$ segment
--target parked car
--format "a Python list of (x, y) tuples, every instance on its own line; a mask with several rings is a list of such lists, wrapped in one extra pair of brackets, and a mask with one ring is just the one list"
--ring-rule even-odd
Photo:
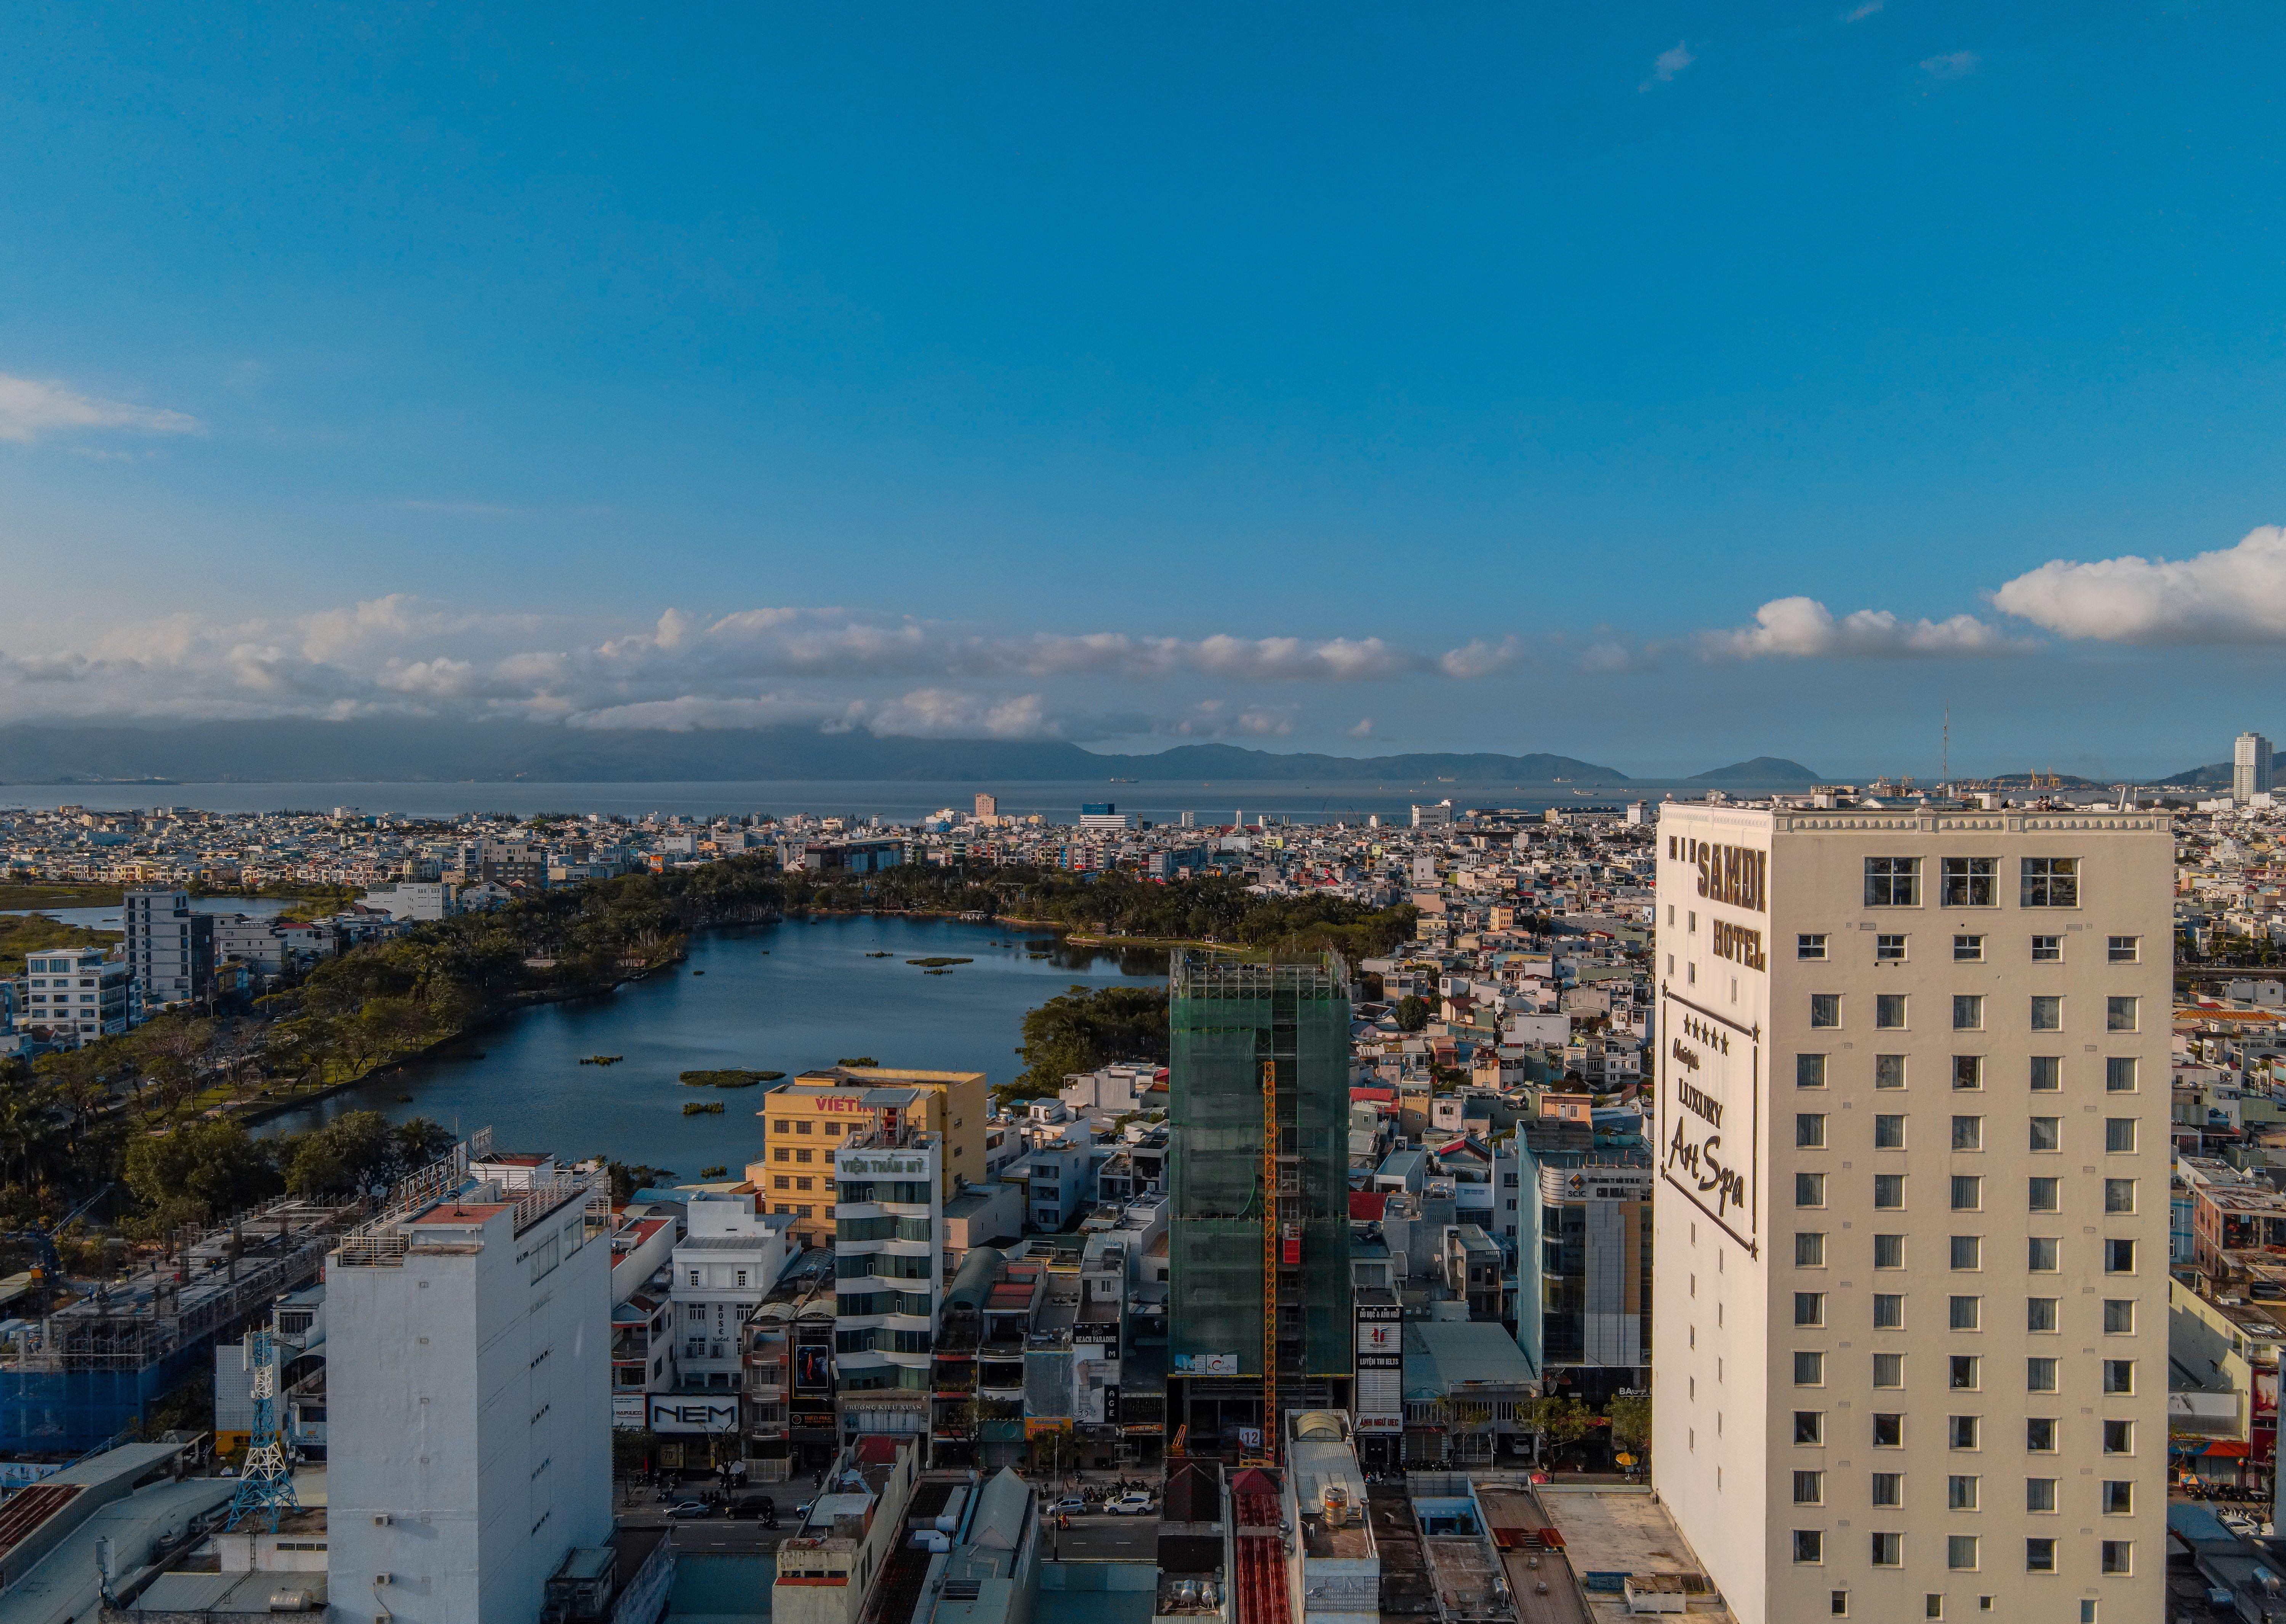
[(713, 1514), (714, 1508), (708, 1502), (696, 1500), (690, 1500), (676, 1503), (668, 1509), (666, 1515), (673, 1518), (695, 1518), (709, 1517)]
[(1155, 1510), (1155, 1502), (1147, 1493), (1131, 1492), (1103, 1503), (1100, 1509), (1108, 1513), (1115, 1515), (1148, 1515)]
[(1079, 1496), (1070, 1495), (1055, 1500), (1046, 1510), (1049, 1516), (1092, 1514), (1098, 1510), (1097, 1506)]

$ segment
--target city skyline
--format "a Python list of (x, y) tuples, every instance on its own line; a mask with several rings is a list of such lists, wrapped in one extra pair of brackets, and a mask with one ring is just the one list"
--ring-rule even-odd
[(12, 589), (0, 616), (0, 721), (354, 716), (529, 719), (596, 730), (797, 725), (1136, 749), (1207, 737), (1328, 752), (1553, 750), (1644, 776), (1774, 753), (1858, 774), (1930, 756), (1949, 706), (1957, 763), (2140, 777), (2224, 757), (2180, 745), (2189, 698), (2274, 677), (2286, 625), (2269, 287), (2275, 160), (2237, 138), (2275, 20), (2238, 6), (2181, 15), (1872, 4), (1386, 20), (1287, 10), (1119, 20), (903, 13), (888, 27), (772, 12), (614, 27), (521, 14), (452, 25), (407, 12), (344, 24), (230, 10), (121, 26), (28, 12), (0, 26), (24, 82), (0, 115), (21, 164), (0, 218), (24, 252), (0, 265), (0, 489)]

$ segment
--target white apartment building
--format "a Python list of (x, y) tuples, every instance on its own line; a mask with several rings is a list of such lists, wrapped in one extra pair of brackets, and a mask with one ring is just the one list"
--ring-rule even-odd
[(29, 1036), (59, 1047), (70, 1048), (126, 1032), (141, 1016), (139, 989), (128, 961), (107, 958), (100, 949), (88, 947), (33, 953), (28, 958), (18, 1023)]
[(612, 1533), (610, 1373), (611, 1256), (607, 1182), (602, 1173), (561, 1173), (546, 1163), (515, 1186), (473, 1172), (465, 1146), (413, 1183), (407, 1199), (345, 1240), (328, 1259), (326, 1311), (329, 1349), (329, 1589), (335, 1616), (436, 1624), (532, 1624), (541, 1617), (545, 1584), (572, 1548), (603, 1545)]
[(681, 1390), (734, 1391), (742, 1387), (744, 1324), (776, 1283), (788, 1256), (792, 1216), (758, 1211), (762, 1203), (753, 1194), (698, 1191), (686, 1206), (686, 1236), (672, 1248), (672, 1330)]
[(143, 1005), (152, 1010), (207, 996), (215, 960), (212, 917), (192, 911), (187, 892), (180, 889), (130, 889), (124, 894), (122, 907), (126, 958), (141, 989)]
[(265, 974), (280, 974), (285, 967), (286, 939), (272, 918), (232, 914), (213, 916), (214, 950), (217, 961), (237, 959)]
[(2011, 1620), (2013, 1624), (2139, 1624), (2162, 1615), (2164, 1578), (2172, 832), (2164, 814), (2073, 810), (1783, 810), (1668, 804), (1659, 821), (1653, 1483), (1742, 1624), (1793, 1624), (1814, 1618)]
[(878, 1129), (844, 1143), (834, 1151), (837, 1398), (844, 1435), (924, 1433), (927, 1431), (933, 1339), (944, 1289), (941, 1141), (937, 1135), (908, 1127)]

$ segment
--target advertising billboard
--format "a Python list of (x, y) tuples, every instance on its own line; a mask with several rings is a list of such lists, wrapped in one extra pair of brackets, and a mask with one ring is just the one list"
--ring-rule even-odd
[(736, 1395), (668, 1394), (650, 1394), (650, 1431), (659, 1433), (709, 1433), (733, 1431), (737, 1426), (739, 1408)]
[(1659, 1165), (1661, 1177), (1721, 1228), (1758, 1257), (1759, 1149), (1762, 1084), (1761, 1032), (1680, 997), (1671, 987), (1662, 986), (1658, 1067)]

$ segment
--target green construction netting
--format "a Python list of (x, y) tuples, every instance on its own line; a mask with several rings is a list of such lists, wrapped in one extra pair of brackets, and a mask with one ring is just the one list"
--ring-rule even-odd
[(1260, 965), (1188, 953), (1178, 957), (1171, 972), (1171, 1355), (1237, 1354), (1242, 1376), (1262, 1375), (1262, 1207), (1263, 1063), (1275, 1066), (1276, 1116), (1299, 1172), (1303, 1245), (1297, 1292), (1301, 1333), (1298, 1367), (1282, 1367), (1281, 1374), (1349, 1375), (1353, 1345), (1348, 1250), (1347, 1156), (1350, 1011), (1339, 962)]

